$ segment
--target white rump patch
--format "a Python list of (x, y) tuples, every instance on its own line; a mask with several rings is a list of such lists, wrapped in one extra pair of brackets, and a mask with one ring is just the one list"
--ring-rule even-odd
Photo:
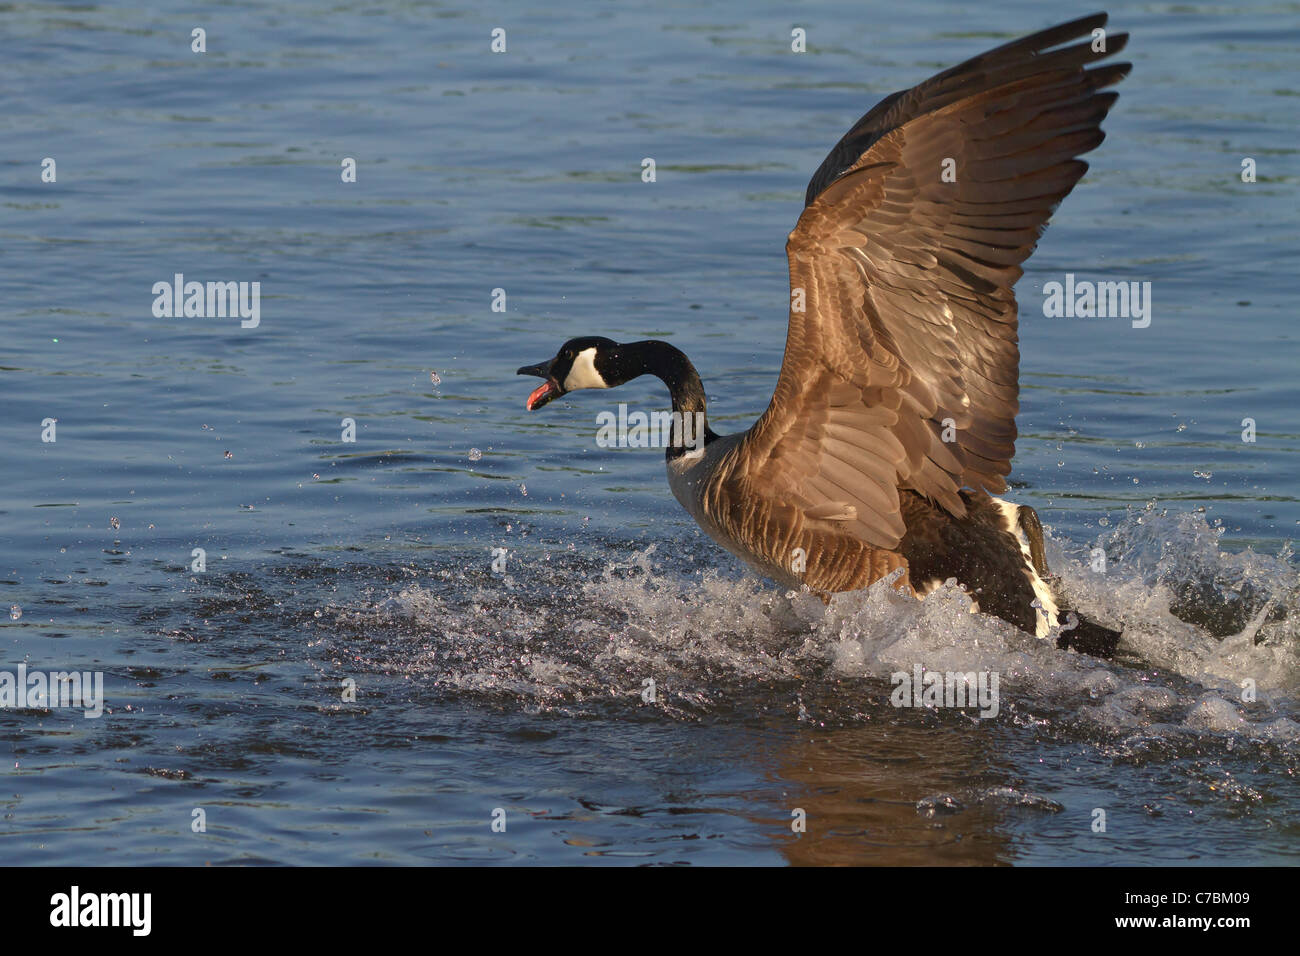
[(992, 498), (1002, 512), (1004, 528), (1015, 536), (1020, 545), (1025, 562), (1025, 574), (1044, 613), (1040, 612), (1036, 608), (1036, 637), (1045, 638), (1049, 636), (1051, 627), (1058, 625), (1058, 609), (1051, 591), (1046, 582), (1041, 578), (1033, 564), (1031, 551), (1027, 537), (1020, 526), (1018, 518), (1019, 506), (1001, 499)]
[(587, 388), (605, 388), (609, 387), (594, 365), (596, 347), (590, 347), (578, 353), (573, 362), (570, 371), (562, 384), (566, 391)]

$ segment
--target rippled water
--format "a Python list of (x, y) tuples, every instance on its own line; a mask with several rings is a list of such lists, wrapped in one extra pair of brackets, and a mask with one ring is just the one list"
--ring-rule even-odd
[[(915, 603), (882, 589), (837, 597), (830, 607), (754, 579), (701, 535), (668, 494), (659, 452), (596, 448), (595, 419), (611, 396), (573, 394), (529, 416), (516, 367), (546, 358), (572, 334), (670, 338), (701, 368), (717, 430), (743, 429), (767, 404), (784, 344), (785, 239), (824, 151), (879, 97), (1057, 16), (1029, 2), (987, 8), (927, 1), (905, 7), (856, 3), (584, 5), (540, 12), (405, 5), (6, 8), (0, 371), (5, 453), (0, 462), (0, 599), (7, 668), (104, 671), (105, 715), (36, 708), (0, 711), (8, 758), (0, 860), (112, 862), (1114, 863), (1295, 862), (1300, 583), (1288, 544), (1298, 523), (1294, 315), (1300, 7), (1112, 6), (1134, 65), (1088, 175), (1063, 205), (1022, 279), (1022, 410), (1012, 498), (1036, 506), (1053, 532), (1048, 555), (1080, 609), (1126, 632), (1115, 663), (1061, 653), (995, 620), (971, 615), (954, 587)], [(1065, 275), (1152, 282), (1153, 324), (1041, 317), (1042, 288)], [(891, 673), (915, 667), (1000, 673), (1000, 715), (891, 707)], [(180, 272), (195, 280), (261, 281), (261, 320), (154, 318), (152, 286)], [(659, 383), (642, 379), (610, 395), (642, 409), (664, 402)], [(791, 27), (808, 29), (809, 54), (789, 53)], [(488, 52), (494, 26), (507, 30), (507, 53)], [(357, 159), (357, 183), (340, 182), (342, 158)], [(190, 52), (193, 27), (207, 29), (207, 53)], [(1242, 158), (1257, 160), (1258, 182), (1241, 183)], [(57, 183), (40, 182), (43, 158), (57, 160)], [(656, 159), (657, 183), (641, 182), (642, 158)]]

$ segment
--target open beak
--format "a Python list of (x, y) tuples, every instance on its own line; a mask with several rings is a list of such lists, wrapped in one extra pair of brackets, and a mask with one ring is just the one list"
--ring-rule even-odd
[(526, 409), (530, 411), (536, 410), (555, 398), (563, 394), (563, 390), (550, 374), (552, 359), (535, 365), (522, 367), (517, 370), (517, 374), (524, 375), (532, 375), (545, 379), (544, 383), (530, 393), (526, 401)]

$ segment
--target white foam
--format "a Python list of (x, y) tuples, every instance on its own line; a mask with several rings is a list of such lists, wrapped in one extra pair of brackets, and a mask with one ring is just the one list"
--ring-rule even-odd
[[(1099, 623), (1122, 628), (1138, 660), (1107, 662), (1059, 649), (996, 618), (971, 612), (971, 598), (954, 583), (943, 583), (920, 600), (880, 583), (865, 592), (836, 595), (828, 607), (809, 593), (786, 592), (749, 576), (739, 578), (710, 545), (650, 548), (602, 563), (561, 549), (531, 557), (515, 552), (511, 588), (487, 574), (467, 583), (462, 568), (440, 570), (369, 608), (347, 611), (353, 629), (367, 636), (346, 652), (456, 692), (509, 697), (519, 704), (588, 713), (603, 702), (636, 703), (645, 678), (655, 679), (662, 713), (691, 720), (708, 713), (770, 711), (774, 704), (764, 693), (786, 694), (796, 720), (795, 696), (821, 695), (816, 718), (855, 716), (888, 702), (890, 674), (918, 666), (933, 671), (997, 671), (1004, 703), (999, 720), (1050, 724), (1140, 740), (1152, 735), (1226, 735), (1278, 741), (1295, 740), (1300, 692), (1295, 571), (1284, 558), (1219, 552), (1218, 537), (1199, 515), (1171, 516), (1138, 512), (1086, 547), (1048, 538), (1048, 558), (1073, 606)], [(1223, 589), (1252, 595), (1239, 633), (1223, 640), (1173, 614), (1170, 608), (1199, 587), (1214, 614)], [(1087, 559), (1093, 543), (1110, 553), (1106, 573), (1094, 573)], [(1267, 600), (1292, 613), (1285, 621), (1260, 619)], [(725, 567), (684, 574), (691, 564)], [(1242, 690), (1252, 680), (1256, 701)]]

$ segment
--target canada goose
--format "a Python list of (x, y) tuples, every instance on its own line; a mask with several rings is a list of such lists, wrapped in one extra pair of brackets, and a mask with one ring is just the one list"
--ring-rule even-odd
[[(1129, 63), (1093, 65), (1126, 46), (1127, 34), (1105, 35), (1101, 12), (1006, 44), (885, 99), (860, 119), (827, 156), (808, 184), (806, 205), (786, 243), (792, 294), (785, 354), (774, 396), (764, 414), (744, 433), (719, 436), (707, 426), (705, 393), (697, 370), (682, 352), (662, 340), (620, 344), (603, 337), (571, 338), (550, 361), (517, 370), (546, 380), (526, 400), (530, 411), (577, 389), (612, 388), (644, 374), (656, 375), (668, 386), (675, 414), (666, 467), (674, 496), (714, 540), (770, 579), (821, 594), (860, 589), (891, 573), (894, 586), (923, 596), (952, 577), (966, 587), (976, 606), (1043, 638), (1058, 634), (1058, 645), (1105, 656), (1113, 655), (1119, 633), (1067, 614), (1046, 567), (1041, 526), (1033, 509), (991, 497), (1005, 491), (1017, 431), (1019, 351), (1014, 287), (1052, 212), (1088, 168), (1078, 157), (1103, 142), (1099, 126), (1118, 96), (1103, 90), (1128, 74)], [(688, 421), (701, 421), (702, 453), (691, 445)]]

